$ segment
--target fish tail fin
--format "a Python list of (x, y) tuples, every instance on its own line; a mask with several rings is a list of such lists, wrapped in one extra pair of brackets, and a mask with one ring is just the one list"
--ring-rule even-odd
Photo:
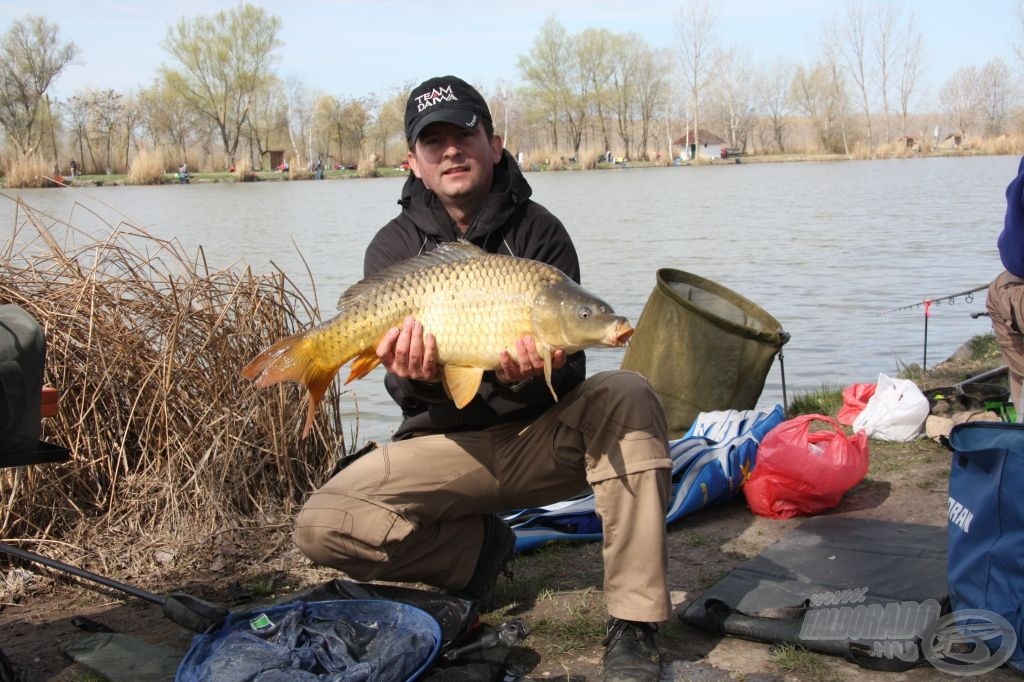
[(253, 380), (258, 387), (263, 388), (285, 381), (297, 382), (306, 387), (309, 393), (309, 402), (306, 420), (301, 438), (306, 438), (313, 424), (315, 412), (334, 376), (347, 359), (337, 363), (325, 363), (321, 361), (322, 355), (316, 351), (314, 339), (307, 332), (284, 338), (262, 352), (241, 370), (241, 376)]

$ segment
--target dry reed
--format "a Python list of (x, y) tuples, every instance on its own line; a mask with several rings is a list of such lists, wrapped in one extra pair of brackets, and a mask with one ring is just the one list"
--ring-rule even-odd
[(162, 184), (166, 181), (165, 172), (166, 161), (162, 152), (158, 150), (141, 149), (137, 154), (128, 170), (126, 182), (132, 185), (147, 185)]
[(236, 163), (232, 172), (236, 180), (240, 182), (251, 182), (256, 180), (257, 176), (253, 171), (250, 162), (247, 158), (243, 158)]
[(49, 165), (37, 156), (23, 157), (11, 160), (6, 170), (5, 186), (9, 188), (40, 188), (54, 185), (52, 178), (53, 174)]
[[(179, 547), (225, 528), (258, 529), (264, 542), (273, 541), (265, 526), (286, 527), (284, 519), (309, 490), (323, 482), (345, 450), (338, 391), (332, 386), (309, 439), (298, 439), (305, 410), (304, 394), (293, 384), (260, 390), (239, 376), (239, 369), (268, 344), (295, 331), (319, 314), (283, 271), (259, 275), (247, 268), (211, 269), (200, 251), (190, 259), (177, 243), (157, 239), (134, 224), (122, 223), (96, 238), (1, 193), (0, 199), (17, 202), (12, 238), (0, 253), (0, 303), (17, 303), (43, 323), (47, 340), (46, 381), (61, 391), (59, 416), (44, 420), (44, 439), (70, 447), (74, 459), (66, 464), (0, 469), (0, 538), (49, 540), (49, 547), (101, 565), (145, 572), (153, 567), (150, 549), (158, 537), (163, 547)], [(203, 554), (195, 547), (179, 554), (182, 568)]]
[(374, 153), (361, 158), (358, 163), (356, 174), (358, 178), (374, 178), (379, 176), (379, 173), (377, 165), (377, 157)]

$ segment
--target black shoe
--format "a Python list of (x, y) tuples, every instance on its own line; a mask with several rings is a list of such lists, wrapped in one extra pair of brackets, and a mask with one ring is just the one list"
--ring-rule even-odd
[(507, 565), (514, 553), (516, 536), (507, 523), (495, 514), (483, 515), (484, 535), (480, 553), (470, 581), (463, 589), (453, 592), (455, 596), (475, 602), (480, 612), (486, 612), (492, 609), (496, 582), (499, 573), (511, 578), (512, 574)]
[(656, 625), (612, 618), (608, 621), (608, 633), (603, 642), (605, 648), (603, 682), (657, 682), (661, 676), (660, 656), (654, 640), (654, 634), (657, 629)]

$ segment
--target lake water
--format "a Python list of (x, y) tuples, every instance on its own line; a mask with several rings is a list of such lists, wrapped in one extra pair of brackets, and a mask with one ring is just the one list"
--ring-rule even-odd
[[(774, 316), (792, 337), (783, 350), (787, 397), (824, 386), (875, 380), (880, 372), (896, 374), (904, 364), (924, 362), (925, 326), (923, 299), (944, 298), (932, 307), (927, 330), (927, 366), (943, 361), (971, 336), (990, 331), (988, 317), (972, 319), (970, 314), (984, 311), (984, 292), (947, 301), (947, 296), (987, 284), (1001, 270), (995, 244), (1005, 210), (1005, 188), (1016, 172), (1018, 156), (815, 163), (749, 164), (527, 174), (537, 200), (561, 218), (574, 238), (581, 261), (583, 284), (635, 323), (654, 285), (658, 268), (683, 270), (713, 280), (752, 300)], [(339, 293), (362, 276), (362, 253), (374, 232), (396, 214), (402, 178), (357, 180), (6, 191), (82, 229), (97, 230), (126, 219), (160, 237), (177, 240), (191, 253), (201, 244), (211, 265), (248, 264), (260, 272), (276, 264), (312, 293), (314, 286), (325, 318), (331, 315)], [(349, 386), (359, 404), (359, 439), (386, 439), (397, 423), (399, 413), (382, 388), (382, 369)], [(778, 359), (768, 377), (760, 404), (766, 407), (782, 401), (782, 375)], [(617, 367), (623, 353), (620, 349), (588, 350), (590, 372)], [(12, 201), (0, 201), (0, 226), (13, 225)], [(302, 257), (313, 274), (309, 283)]]

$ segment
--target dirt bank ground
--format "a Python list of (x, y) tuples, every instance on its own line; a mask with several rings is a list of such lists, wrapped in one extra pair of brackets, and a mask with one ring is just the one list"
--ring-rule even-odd
[[(511, 617), (524, 617), (533, 630), (524, 647), (510, 659), (521, 675), (534, 679), (599, 680), (603, 612), (600, 549), (597, 544), (552, 547), (514, 560), (515, 582), (498, 581), (503, 607), (485, 617), (494, 626)], [(92, 675), (59, 652), (59, 643), (83, 634), (71, 624), (71, 616), (85, 614), (118, 630), (187, 650), (191, 634), (162, 617), (160, 607), (115, 593), (104, 594), (15, 568), (6, 571), (7, 586), (0, 596), (0, 646), (26, 680), (95, 680)], [(692, 628), (675, 618), (661, 626), (660, 643), (666, 663), (665, 680), (933, 680), (946, 676), (927, 665), (905, 673), (872, 673), (834, 657), (815, 655), (794, 656), (762, 644), (714, 636)], [(281, 595), (336, 576), (310, 567), (290, 546), (282, 528), (274, 528), (257, 544), (249, 534), (234, 534), (229, 530), (211, 544), (211, 562), (205, 574), (175, 575), (171, 568), (156, 582), (145, 577), (123, 575), (118, 578), (156, 590), (181, 589), (218, 603), (231, 604), (239, 596), (250, 599)], [(800, 523), (800, 519), (777, 521), (754, 516), (740, 499), (681, 519), (670, 528), (670, 584), (677, 613), (738, 564), (754, 556)], [(949, 453), (934, 441), (922, 440), (905, 444), (870, 443), (872, 459), (869, 475), (830, 513), (844, 516), (945, 526)], [(1004, 669), (987, 674), (983, 679), (1016, 680), (1020, 678)], [(283, 549), (269, 557), (264, 553), (276, 545)]]

